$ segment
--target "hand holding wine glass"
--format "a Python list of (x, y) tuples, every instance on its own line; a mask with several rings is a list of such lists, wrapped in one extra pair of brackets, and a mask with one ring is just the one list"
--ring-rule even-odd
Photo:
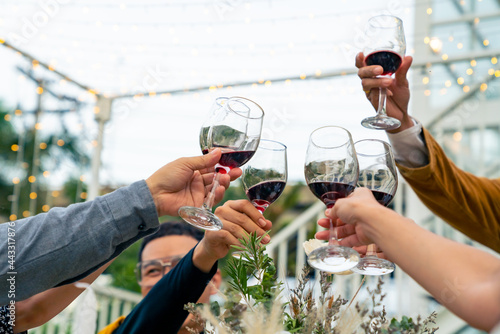
[[(221, 149), (222, 153), (219, 161), (215, 167), (216, 174), (213, 180), (212, 190), (206, 198), (202, 208), (186, 206), (180, 208), (178, 214), (187, 222), (199, 228), (210, 230), (218, 230), (222, 228), (222, 222), (211, 211), (215, 198), (215, 192), (219, 185), (219, 181), (220, 175), (230, 173), (231, 169), (240, 167), (246, 163), (254, 154), (259, 144), (264, 113), (261, 107), (254, 102), (245, 98), (239, 97), (234, 97), (226, 99), (221, 103), (215, 105), (208, 120), (209, 124), (208, 135), (206, 143), (209, 152), (217, 148)], [(203, 136), (207, 127), (205, 123), (200, 132), (200, 146), (204, 151)]]
[[(368, 45), (364, 48), (365, 62), (367, 66), (376, 65), (382, 66), (382, 72), (377, 77), (386, 77), (390, 78), (400, 67), (406, 50), (406, 45), (402, 21), (397, 17), (389, 15), (381, 15), (370, 18), (365, 32), (369, 39)], [(387, 87), (379, 87), (379, 93), (377, 115), (363, 119), (361, 124), (365, 127), (372, 129), (394, 130), (400, 127), (401, 123), (398, 119), (387, 116), (386, 111), (386, 105)]]
[[(323, 201), (327, 208), (332, 208), (337, 200), (348, 196), (355, 188), (358, 178), (358, 164), (351, 135), (346, 129), (335, 126), (325, 126), (312, 132), (307, 149), (305, 167), (305, 177), (310, 189), (316, 197)], [(308, 263), (316, 269), (328, 272), (343, 272), (356, 266), (359, 260), (359, 254), (353, 249), (339, 245), (334, 227), (335, 222), (330, 220), (330, 233), (328, 246), (317, 248), (308, 255)]]

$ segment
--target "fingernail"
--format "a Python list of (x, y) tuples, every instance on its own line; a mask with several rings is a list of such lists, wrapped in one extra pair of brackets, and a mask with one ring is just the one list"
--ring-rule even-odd
[(269, 235), (267, 235), (262, 239), (262, 243), (266, 244), (270, 242), (270, 238), (271, 239)]
[(388, 78), (384, 79), (382, 81), (383, 84), (390, 85), (392, 83), (392, 79)]
[(266, 222), (264, 218), (259, 218), (258, 223), (260, 227), (265, 227), (267, 223)]
[(383, 68), (381, 67), (376, 67), (374, 70), (374, 74), (378, 75), (383, 73)]
[(331, 212), (331, 209), (327, 209), (325, 212), (326, 216), (329, 216)]

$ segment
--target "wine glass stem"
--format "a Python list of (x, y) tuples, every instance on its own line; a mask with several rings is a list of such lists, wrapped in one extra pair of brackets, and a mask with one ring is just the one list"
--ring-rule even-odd
[(214, 203), (215, 197), (215, 193), (220, 184), (220, 179), (221, 173), (217, 172), (216, 171), (215, 175), (210, 193), (206, 196), (203, 206), (203, 208), (209, 211), (211, 211)]
[(377, 116), (385, 116), (386, 114), (386, 103), (387, 89), (385, 88), (380, 87), (379, 90), (379, 103), (377, 112)]
[(334, 246), (338, 245), (337, 231), (334, 228), (332, 219), (329, 219), (330, 223), (329, 234), (329, 246)]
[(376, 252), (376, 245), (374, 244), (369, 244), (367, 247), (367, 249), (366, 256), (370, 256), (373, 257), (373, 256), (377, 257)]

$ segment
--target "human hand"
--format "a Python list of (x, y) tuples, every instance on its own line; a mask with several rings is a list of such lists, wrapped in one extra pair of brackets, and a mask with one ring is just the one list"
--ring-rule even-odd
[(395, 74), (395, 78), (376, 78), (383, 73), (383, 68), (378, 65), (366, 66), (364, 54), (360, 52), (356, 56), (356, 66), (358, 69), (358, 75), (362, 81), (362, 86), (368, 99), (376, 109), (378, 108), (379, 92), (379, 88), (387, 88), (386, 112), (388, 116), (396, 118), (401, 121), (401, 125), (398, 129), (387, 131), (393, 133), (402, 131), (413, 126), (413, 122), (408, 114), (408, 105), (410, 96), (409, 85), (406, 76), (413, 60), (411, 56), (404, 57), (402, 64)]
[[(237, 200), (233, 201), (227, 201), (224, 205), (219, 207), (215, 210), (215, 214), (220, 218), (223, 224), (223, 228), (218, 231), (206, 231), (205, 236), (199, 245), (200, 249), (198, 249), (199, 254), (203, 253), (204, 260), (213, 263), (218, 259), (225, 257), (233, 245), (241, 245), (238, 239), (244, 238), (247, 234), (256, 233), (261, 236), (271, 229), (272, 225), (271, 221), (265, 219), (263, 215), (247, 200)], [(267, 243), (271, 240), (268, 235), (263, 238), (262, 243)]]
[[(213, 181), (214, 167), (221, 157), (221, 152), (219, 148), (203, 156), (184, 158), (178, 159), (162, 167), (147, 179), (146, 182), (152, 195), (159, 216), (168, 215), (176, 216), (178, 209), (182, 206), (188, 206), (201, 207), (206, 194), (210, 189)], [(215, 196), (215, 202), (219, 202), (223, 197), (225, 191), (231, 181), (241, 176), (241, 169), (235, 168), (228, 173), (220, 176), (220, 186), (216, 189)]]
[[(336, 229), (338, 238), (344, 238), (339, 242), (343, 246), (352, 247), (373, 244), (374, 242), (373, 237), (376, 225), (379, 220), (384, 219), (384, 215), (387, 215), (387, 211), (393, 212), (377, 202), (370, 190), (366, 188), (359, 187), (347, 198), (337, 200), (333, 208), (326, 210), (325, 213), (328, 218), (323, 218), (318, 221), (319, 225), (326, 228), (330, 227), (330, 219), (338, 223)], [(325, 230), (316, 233), (315, 237), (320, 240), (328, 240), (329, 235), (329, 231)]]

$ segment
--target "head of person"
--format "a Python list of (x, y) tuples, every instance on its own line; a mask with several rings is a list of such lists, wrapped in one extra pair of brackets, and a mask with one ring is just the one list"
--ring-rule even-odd
[[(138, 282), (141, 288), (141, 292), (144, 297), (158, 281), (172, 269), (204, 236), (204, 232), (184, 222), (170, 222), (161, 224), (159, 230), (155, 233), (144, 238), (139, 251), (139, 262), (136, 269)], [(197, 302), (200, 303), (209, 303), (211, 295), (215, 294), (220, 286), (222, 278), (220, 271), (216, 273)], [(191, 314), (184, 323), (183, 327), (185, 327), (191, 319)]]

